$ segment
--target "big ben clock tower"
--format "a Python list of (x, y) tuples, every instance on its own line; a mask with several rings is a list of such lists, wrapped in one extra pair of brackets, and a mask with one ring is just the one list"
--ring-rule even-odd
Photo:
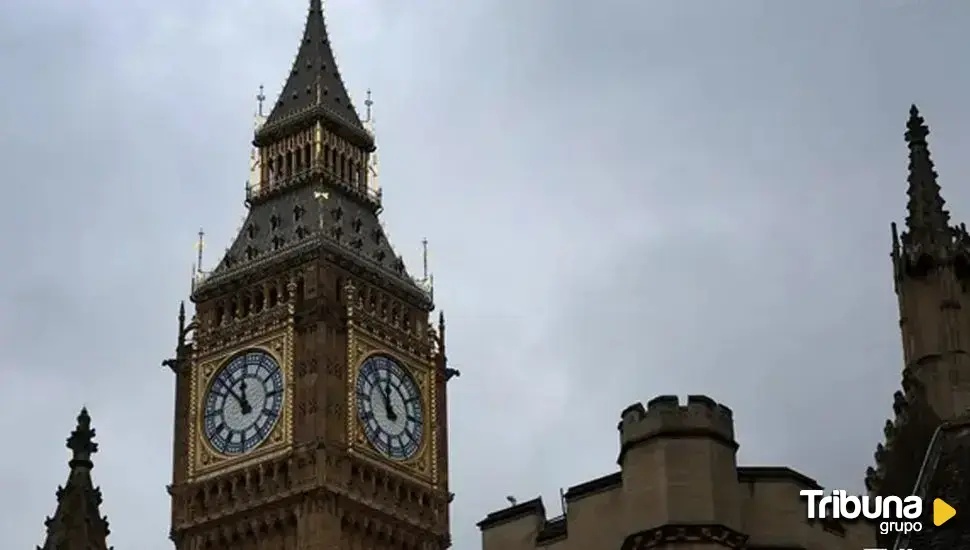
[(446, 381), (455, 371), (446, 367), (443, 317), (434, 328), (428, 321), (433, 308), (430, 290), (409, 276), (378, 221), (382, 200), (368, 169), (375, 148), (373, 135), (362, 123), (341, 80), (326, 31), (321, 0), (310, 0), (304, 35), (290, 73), (274, 107), (254, 135), (259, 182), (247, 190), (248, 215), (241, 230), (216, 268), (195, 280), (192, 295), (196, 315), (188, 322), (182, 308), (176, 357), (166, 362), (176, 375), (171, 537), (179, 550), (441, 549), (450, 546), (446, 398)]

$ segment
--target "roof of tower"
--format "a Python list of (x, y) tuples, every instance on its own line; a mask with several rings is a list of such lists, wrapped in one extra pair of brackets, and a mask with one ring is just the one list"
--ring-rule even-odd
[(310, 119), (324, 119), (348, 138), (366, 146), (372, 146), (372, 139), (364, 127), (340, 75), (330, 43), (323, 11), (322, 0), (310, 0), (303, 37), (288, 77), (278, 98), (264, 125), (257, 131), (257, 141), (264, 137), (270, 138), (291, 124), (299, 124)]
[(197, 281), (192, 295), (197, 299), (210, 290), (241, 277), (264, 271), (269, 265), (290, 262), (300, 263), (302, 258), (319, 250), (325, 255), (346, 263), (346, 267), (380, 282), (391, 290), (396, 289), (411, 302), (431, 310), (432, 306), (430, 292), (408, 274), (402, 257), (395, 252), (375, 211), (339, 190), (324, 191), (325, 187), (308, 186), (293, 187), (289, 192), (277, 195), (250, 208), (242, 228), (220, 262), (212, 272)]
[(908, 243), (918, 243), (928, 246), (934, 244), (942, 244), (949, 239), (949, 214), (945, 208), (945, 202), (941, 195), (941, 189), (937, 181), (937, 174), (930, 156), (927, 138), (930, 132), (916, 105), (911, 105), (905, 138), (909, 148), (908, 200), (907, 211), (907, 234), (903, 240)]
[[(193, 283), (193, 300), (203, 300), (232, 287), (239, 279), (265, 273), (267, 268), (303, 263), (312, 256), (320, 255), (369, 280), (376, 282), (413, 304), (429, 310), (433, 308), (431, 293), (427, 278), (417, 282), (408, 274), (402, 258), (394, 250), (379, 219), (381, 192), (360, 179), (351, 183), (347, 174), (335, 175), (326, 165), (319, 149), (306, 168), (279, 177), (255, 189), (247, 187), (248, 213), (239, 232), (221, 260), (210, 273), (198, 272)], [(374, 138), (365, 128), (353, 107), (335, 64), (326, 29), (321, 0), (310, 0), (303, 40), (280, 98), (264, 125), (257, 130), (255, 140), (257, 147), (270, 144), (318, 123), (347, 140), (357, 148), (371, 154), (375, 151)]]
[(46, 519), (45, 524), (47, 531), (45, 542), (37, 550), (108, 550), (106, 539), (109, 533), (107, 519), (100, 514), (100, 507), (102, 497), (100, 489), (94, 486), (91, 476), (92, 465), (91, 456), (98, 451), (98, 445), (93, 440), (96, 431), (91, 427), (91, 420), (87, 410), (83, 408), (77, 418), (77, 426), (67, 440), (67, 447), (73, 452), (69, 463), (70, 471), (66, 484), (58, 488), (56, 495), (58, 504), (53, 516)]

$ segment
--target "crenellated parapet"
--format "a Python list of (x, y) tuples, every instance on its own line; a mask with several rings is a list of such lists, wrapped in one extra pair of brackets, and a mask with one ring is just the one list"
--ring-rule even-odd
[(755, 548), (828, 548), (834, 550), (852, 550), (872, 546), (872, 527), (865, 523), (845, 524), (835, 521), (805, 523), (805, 503), (798, 491), (822, 488), (815, 480), (786, 467), (739, 467), (737, 463), (734, 418), (731, 409), (704, 395), (690, 395), (686, 399), (665, 395), (624, 408), (618, 427), (621, 448), (618, 471), (574, 486), (560, 493), (562, 515), (550, 518), (540, 497), (522, 503), (509, 496), (510, 507), (490, 513), (479, 524), (483, 550), (583, 550), (589, 548), (708, 550)]
[(658, 438), (674, 438), (703, 437), (721, 442), (736, 449), (733, 414), (731, 409), (704, 395), (689, 395), (685, 404), (681, 404), (679, 398), (673, 395), (663, 395), (650, 400), (645, 408), (640, 402), (629, 406), (621, 413), (621, 420), (618, 426), (621, 448), (618, 462), (622, 464), (625, 454), (631, 447)]

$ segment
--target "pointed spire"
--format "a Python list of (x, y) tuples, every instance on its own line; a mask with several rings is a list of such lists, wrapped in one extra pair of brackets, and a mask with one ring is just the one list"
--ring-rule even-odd
[(72, 452), (72, 458), (69, 463), (70, 471), (66, 485), (57, 489), (57, 507), (53, 516), (46, 519), (47, 532), (45, 542), (37, 550), (109, 550), (106, 539), (110, 532), (107, 520), (100, 512), (102, 497), (101, 490), (94, 486), (91, 477), (92, 462), (91, 457), (98, 449), (98, 445), (93, 440), (96, 431), (91, 427), (91, 419), (86, 408), (83, 408), (77, 418), (77, 426), (67, 440), (67, 446)]
[(945, 208), (945, 201), (942, 199), (936, 173), (930, 155), (927, 140), (929, 130), (916, 105), (912, 105), (905, 135), (909, 150), (908, 200), (907, 231), (903, 236), (904, 244), (913, 245), (920, 245), (927, 248), (946, 243), (949, 239), (949, 214)]
[(263, 111), (266, 98), (264, 91), (264, 85), (260, 84), (258, 93), (256, 97), (257, 103), (257, 111), (256, 115), (261, 118), (265, 116)]
[(91, 456), (98, 451), (98, 445), (93, 440), (96, 431), (91, 427), (91, 419), (86, 408), (83, 408), (77, 418), (77, 425), (75, 429), (67, 440), (67, 446), (72, 452), (72, 458), (68, 465), (73, 469), (78, 468), (84, 468), (91, 469), (93, 466)]
[(363, 137), (367, 135), (341, 78), (329, 40), (321, 0), (310, 0), (303, 38), (290, 73), (276, 103), (268, 117), (264, 128), (268, 130), (290, 120), (304, 116), (315, 116), (319, 114)]

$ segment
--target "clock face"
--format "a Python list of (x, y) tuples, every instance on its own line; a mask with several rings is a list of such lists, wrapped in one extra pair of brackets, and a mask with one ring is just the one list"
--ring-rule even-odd
[(424, 423), (421, 393), (413, 378), (397, 361), (385, 355), (375, 355), (366, 359), (359, 370), (356, 385), (358, 415), (367, 438), (376, 449), (387, 457), (397, 460), (406, 460), (418, 453), (424, 434)]
[(204, 434), (215, 450), (226, 455), (237, 455), (249, 452), (262, 443), (270, 433), (280, 417), (284, 395), (284, 383), (282, 370), (276, 360), (268, 353), (258, 350), (250, 350), (233, 358), (216, 373), (205, 397), (203, 415)]

